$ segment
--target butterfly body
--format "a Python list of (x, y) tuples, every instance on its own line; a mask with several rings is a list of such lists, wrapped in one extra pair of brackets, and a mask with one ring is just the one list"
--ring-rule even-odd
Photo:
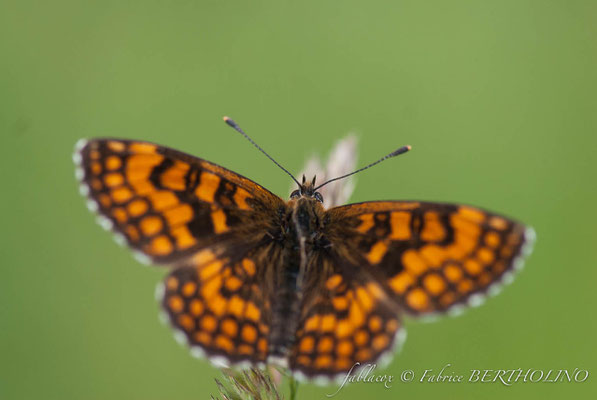
[(366, 202), (324, 209), (315, 181), (303, 182), (287, 202), (249, 179), (206, 160), (151, 143), (117, 139), (96, 139), (79, 143), (74, 155), (82, 194), (88, 198), (88, 207), (99, 214), (99, 224), (115, 233), (119, 239), (151, 263), (167, 266), (170, 270), (160, 291), (161, 304), (178, 336), (190, 345), (194, 355), (203, 355), (218, 363), (258, 365), (273, 361), (280, 362), (301, 377), (341, 377), (356, 363), (376, 362), (399, 345), (404, 336), (402, 315), (426, 316), (450, 312), (479, 303), (483, 295), (496, 292), (500, 284), (508, 282), (532, 243), (533, 231), (516, 221), (473, 207), (455, 204), (396, 201)]
[(302, 186), (299, 193), (294, 194), (279, 213), (283, 216), (279, 230), (268, 235), (272, 237), (272, 242), (279, 246), (282, 257), (282, 261), (273, 272), (272, 293), (276, 297), (271, 299), (273, 305), (272, 314), (272, 332), (270, 337), (269, 356), (273, 359), (284, 360), (295, 341), (295, 334), (300, 316), (303, 288), (303, 281), (305, 274), (318, 273), (314, 271), (305, 271), (309, 259), (313, 257), (313, 253), (321, 251), (331, 244), (325, 238), (322, 231), (325, 213), (320, 196), (315, 197), (312, 184)]

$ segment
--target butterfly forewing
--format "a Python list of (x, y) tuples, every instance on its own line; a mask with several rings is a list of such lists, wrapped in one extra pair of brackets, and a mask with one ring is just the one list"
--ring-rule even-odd
[(478, 302), (487, 291), (510, 279), (513, 271), (520, 265), (523, 249), (531, 244), (534, 235), (532, 230), (515, 221), (469, 206), (435, 203), (397, 202), (369, 202), (337, 207), (328, 211), (329, 215), (328, 233), (339, 254), (359, 264), (378, 279), (406, 312), (416, 315), (422, 315), (449, 310), (458, 305)]
[(88, 206), (99, 213), (102, 225), (113, 229), (120, 238), (155, 263), (177, 264), (201, 249), (216, 245), (220, 247), (233, 246), (240, 242), (246, 245), (260, 238), (275, 222), (276, 214), (269, 211), (284, 205), (282, 200), (254, 182), (217, 165), (177, 151), (150, 143), (112, 139), (97, 139), (82, 144), (74, 159), (79, 165), (78, 175), (81, 180), (81, 191), (89, 197)]

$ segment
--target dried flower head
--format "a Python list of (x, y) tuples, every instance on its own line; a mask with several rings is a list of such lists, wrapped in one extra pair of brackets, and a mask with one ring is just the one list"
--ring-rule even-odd
[(233, 400), (257, 399), (278, 400), (284, 399), (279, 392), (270, 375), (267, 371), (261, 370), (256, 368), (240, 371), (229, 368), (224, 368), (221, 370), (224, 377), (224, 382), (215, 379), (221, 397), (217, 397), (211, 396), (212, 399)]

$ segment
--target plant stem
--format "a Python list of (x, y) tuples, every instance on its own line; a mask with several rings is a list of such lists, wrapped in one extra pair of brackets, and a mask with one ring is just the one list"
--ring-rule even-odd
[(291, 373), (289, 378), (290, 394), (290, 400), (296, 400), (296, 396), (298, 389), (298, 384), (299, 386), (298, 380), (297, 382), (292, 374)]

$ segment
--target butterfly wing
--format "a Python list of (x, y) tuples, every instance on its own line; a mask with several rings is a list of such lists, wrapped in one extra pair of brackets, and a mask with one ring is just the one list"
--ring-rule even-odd
[(290, 367), (301, 376), (327, 378), (342, 377), (357, 363), (377, 362), (403, 341), (405, 334), (400, 321), (401, 312), (422, 316), (454, 310), (465, 304), (476, 304), (483, 295), (511, 277), (514, 270), (520, 266), (521, 256), (532, 242), (533, 231), (519, 223), (472, 207), (447, 204), (397, 201), (393, 202), (369, 202), (332, 208), (327, 212), (322, 233), (331, 245), (314, 253), (306, 272), (301, 318), (294, 345), (290, 355)]
[(270, 328), (272, 319), (271, 304), (271, 269), (279, 265), (282, 255), (279, 247), (270, 242), (253, 248), (241, 247), (218, 256), (207, 250), (200, 251), (190, 263), (172, 271), (165, 280), (162, 292), (162, 305), (176, 331), (176, 336), (190, 345), (192, 354), (199, 356), (205, 355), (218, 365), (226, 365), (243, 363), (254, 364), (265, 363), (268, 353)]
[(520, 223), (504, 217), (469, 206), (435, 203), (390, 201), (392, 202), (368, 202), (337, 207), (329, 210), (328, 234), (336, 252), (364, 269), (382, 283), (403, 309), (415, 316), (460, 309), (465, 304), (477, 305), (487, 291), (496, 291), (500, 284), (512, 280), (513, 272), (522, 266), (522, 256), (529, 252), (534, 236), (534, 231)]
[(91, 210), (98, 212), (100, 224), (116, 233), (118, 239), (136, 250), (145, 261), (161, 264), (180, 264), (202, 249), (208, 248), (216, 252), (222, 252), (240, 242), (247, 244), (256, 244), (268, 230), (276, 228), (277, 210), (285, 204), (280, 198), (254, 182), (220, 166), (178, 151), (146, 142), (114, 139), (97, 139), (79, 142), (74, 157), (81, 186), (81, 192), (88, 197), (88, 205)]
[(289, 368), (300, 377), (315, 378), (343, 378), (355, 363), (364, 363), (381, 358), (383, 354), (400, 345), (405, 336), (400, 319), (398, 305), (385, 290), (383, 285), (363, 270), (335, 251), (317, 253), (309, 262), (306, 270), (315, 272), (305, 281), (301, 315), (294, 344), (289, 355)]
[(194, 355), (207, 355), (212, 361), (230, 363), (248, 362), (253, 364), (265, 361), (268, 349), (268, 337), (271, 321), (271, 278), (274, 268), (280, 268), (280, 248), (272, 244), (272, 238), (280, 228), (280, 217), (286, 205), (281, 199), (254, 182), (222, 167), (172, 149), (145, 142), (114, 139), (97, 139), (80, 143), (74, 156), (82, 193), (88, 197), (89, 208), (99, 213), (99, 223), (111, 230), (148, 261), (175, 266), (159, 291), (163, 307), (178, 338), (188, 343)]

